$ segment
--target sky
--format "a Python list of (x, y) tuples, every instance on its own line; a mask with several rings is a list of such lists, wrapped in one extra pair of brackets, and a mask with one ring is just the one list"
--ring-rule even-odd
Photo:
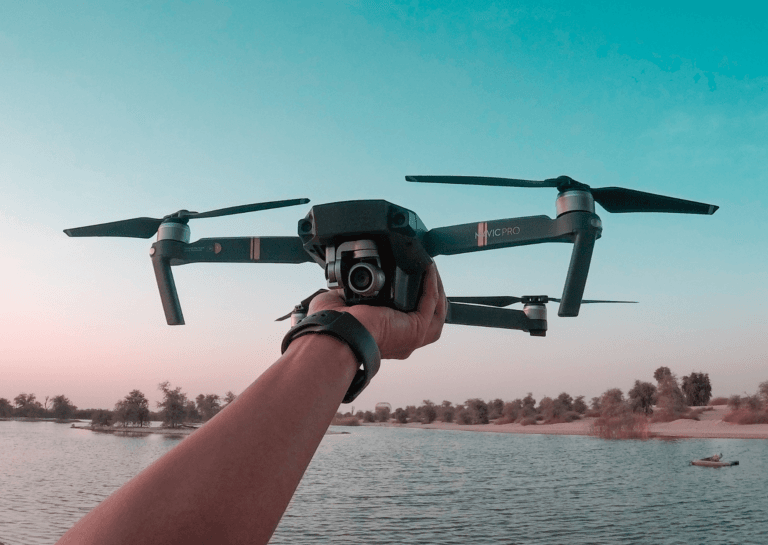
[[(148, 253), (151, 239), (67, 238), (62, 229), (143, 216), (160, 217), (184, 208), (201, 211), (247, 203), (307, 197), (310, 205), (191, 222), (192, 237), (292, 235), (312, 204), (361, 199), (384, 199), (415, 211), (428, 228), (532, 215), (555, 216), (556, 190), (411, 184), (404, 175), (445, 174), (545, 179), (565, 174), (594, 187), (619, 186), (719, 205), (716, 215), (611, 214), (597, 206), (605, 230), (596, 246), (584, 297), (638, 300), (639, 305), (584, 305), (578, 318), (559, 318), (552, 304), (546, 339), (513, 331), (446, 325), (440, 340), (404, 361), (385, 361), (378, 376), (353, 404), (364, 411), (385, 400), (396, 406), (431, 401), (556, 396), (562, 391), (591, 398), (614, 386), (627, 391), (637, 378), (648, 382), (661, 364), (682, 377), (692, 371), (709, 373), (714, 395), (752, 393), (768, 376), (766, 257), (768, 245), (768, 8), (757, 3), (671, 2), (425, 2), (299, 1), (274, 2), (3, 2), (0, 16), (0, 397), (66, 395), (77, 407), (109, 408), (134, 388), (159, 401), (158, 383), (168, 380), (188, 394), (240, 392), (277, 359), (287, 323), (273, 320), (326, 283), (319, 265), (193, 264), (173, 269), (187, 325), (166, 326)], [(435, 258), (448, 295), (561, 295), (571, 246), (541, 245)]]

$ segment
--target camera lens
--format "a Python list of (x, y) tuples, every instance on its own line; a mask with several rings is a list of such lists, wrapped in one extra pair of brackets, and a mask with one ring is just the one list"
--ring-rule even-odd
[(367, 263), (358, 263), (352, 267), (348, 275), (349, 287), (352, 291), (362, 296), (368, 297), (377, 295), (379, 291), (383, 286), (385, 280), (383, 271), (374, 265)]
[(371, 272), (366, 268), (362, 267), (358, 267), (350, 273), (350, 282), (351, 286), (355, 291), (362, 292), (367, 290), (371, 285), (373, 278)]

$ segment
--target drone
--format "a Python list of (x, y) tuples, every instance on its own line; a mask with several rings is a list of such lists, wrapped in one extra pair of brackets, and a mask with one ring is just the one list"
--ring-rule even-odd
[[(405, 176), (408, 182), (558, 189), (555, 219), (543, 215), (493, 220), (427, 229), (415, 212), (383, 200), (357, 200), (314, 205), (298, 223), (297, 236), (208, 238), (190, 242), (189, 220), (216, 217), (305, 204), (310, 200), (305, 198), (243, 205), (200, 213), (181, 210), (159, 219), (144, 217), (63, 230), (70, 237), (105, 237), (158, 238), (149, 250), (167, 325), (184, 325), (184, 320), (171, 267), (193, 263), (317, 263), (324, 271), (328, 289), (339, 290), (348, 305), (364, 304), (389, 307), (405, 312), (416, 310), (427, 270), (435, 257), (543, 243), (572, 243), (573, 248), (561, 298), (543, 296), (448, 297), (447, 323), (518, 330), (537, 336), (547, 336), (547, 302), (559, 302), (559, 317), (577, 317), (582, 303), (632, 303), (636, 301), (584, 300), (583, 296), (595, 243), (602, 235), (602, 221), (595, 211), (595, 202), (610, 213), (656, 212), (713, 215), (718, 206), (617, 187), (593, 188), (566, 176), (537, 181), (505, 178), (461, 176)], [(293, 311), (277, 320), (290, 318), (293, 324), (305, 316), (312, 298), (326, 290), (320, 290), (294, 307)], [(522, 302), (523, 310), (504, 308)]]

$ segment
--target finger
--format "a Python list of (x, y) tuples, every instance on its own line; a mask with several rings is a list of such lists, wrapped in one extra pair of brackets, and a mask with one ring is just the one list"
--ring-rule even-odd
[(308, 314), (312, 314), (320, 311), (321, 310), (332, 310), (347, 306), (337, 290), (330, 290), (330, 291), (322, 293), (313, 298), (308, 309)]
[(438, 277), (436, 265), (433, 262), (428, 270), (424, 285), (424, 289), (418, 304), (416, 312), (420, 318), (426, 321), (426, 323), (430, 323), (434, 315), (438, 300)]

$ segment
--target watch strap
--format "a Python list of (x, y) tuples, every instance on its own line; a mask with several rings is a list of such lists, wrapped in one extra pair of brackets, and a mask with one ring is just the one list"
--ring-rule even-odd
[(381, 355), (375, 340), (369, 331), (350, 313), (330, 310), (324, 310), (301, 319), (297, 324), (288, 331), (282, 342), (281, 349), (284, 354), (292, 341), (302, 336), (310, 334), (322, 334), (334, 337), (346, 343), (352, 351), (358, 363), (358, 368), (350, 386), (346, 393), (342, 402), (350, 404), (367, 386), (380, 367)]

